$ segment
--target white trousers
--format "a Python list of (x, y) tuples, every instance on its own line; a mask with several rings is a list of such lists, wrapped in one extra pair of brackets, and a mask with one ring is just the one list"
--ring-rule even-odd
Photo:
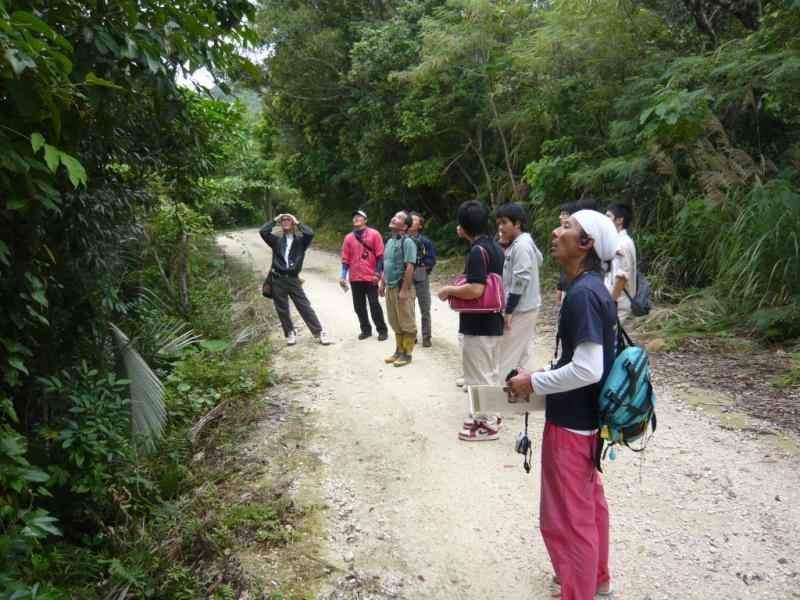
[(499, 352), (502, 336), (483, 336), (463, 335), (462, 363), (465, 385), (500, 385), (499, 368)]
[(505, 330), (501, 339), (499, 363), (499, 375), (503, 381), (510, 371), (518, 367), (522, 367), (528, 370), (532, 370), (532, 355), (531, 351), (539, 309), (513, 313), (510, 331)]
[(618, 302), (617, 307), (617, 316), (620, 322), (624, 324), (631, 314), (631, 307), (629, 302), (627, 305), (621, 305)]

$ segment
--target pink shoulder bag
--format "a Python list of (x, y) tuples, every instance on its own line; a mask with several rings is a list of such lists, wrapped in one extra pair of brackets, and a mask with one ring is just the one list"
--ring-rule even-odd
[[(478, 245), (484, 259), (486, 267), (487, 279), (484, 290), (481, 296), (475, 299), (463, 299), (449, 296), (448, 301), (451, 309), (457, 312), (472, 314), (479, 314), (501, 312), (505, 309), (505, 293), (503, 281), (501, 276), (489, 271), (489, 258), (488, 253), (482, 246)], [(467, 283), (467, 275), (460, 275), (454, 280), (452, 285), (457, 286)]]

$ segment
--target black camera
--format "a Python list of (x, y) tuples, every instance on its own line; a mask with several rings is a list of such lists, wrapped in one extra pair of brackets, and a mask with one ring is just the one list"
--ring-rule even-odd
[(522, 433), (522, 432), (518, 434), (515, 443), (515, 451), (520, 454), (525, 455), (527, 454), (531, 447), (531, 443), (528, 437), (527, 433)]

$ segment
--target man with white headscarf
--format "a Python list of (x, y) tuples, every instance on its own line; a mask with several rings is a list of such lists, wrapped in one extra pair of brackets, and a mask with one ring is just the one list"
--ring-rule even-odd
[(618, 232), (608, 218), (596, 211), (580, 210), (553, 232), (552, 254), (562, 266), (571, 286), (561, 306), (558, 329), (561, 354), (550, 370), (539, 369), (535, 374), (521, 369), (508, 383), (508, 390), (517, 398), (533, 392), (546, 395), (545, 428), (542, 443), (540, 517), (540, 529), (561, 589), (561, 599), (589, 600), (597, 594), (605, 597), (612, 594), (608, 565), (609, 543), (609, 514), (601, 479), (593, 461), (598, 438), (597, 409), (599, 392), (616, 356), (616, 306), (604, 284), (603, 275), (619, 246)]

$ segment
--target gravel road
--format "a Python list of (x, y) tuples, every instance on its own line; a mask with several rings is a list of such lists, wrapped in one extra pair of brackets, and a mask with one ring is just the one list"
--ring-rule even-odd
[[(554, 591), (548, 557), (538, 531), (538, 468), (526, 475), (512, 444), (523, 423), (520, 416), (506, 421), (500, 441), (463, 443), (455, 436), (466, 413), (466, 394), (453, 384), (460, 371), (457, 341), (457, 316), (434, 297), (432, 348), (416, 347), (412, 364), (399, 369), (382, 362), (394, 349), (391, 341), (357, 340), (358, 326), (350, 295), (338, 288), (339, 256), (311, 247), (303, 274), (307, 293), (334, 345), (320, 347), (297, 317), (298, 344), (285, 348), (279, 331), (274, 334), (276, 369), (294, 384), (291, 391), (309, 413), (306, 445), (317, 466), (297, 473), (292, 493), (317, 507), (323, 536), (318, 545), (320, 563), (332, 566), (318, 589), (318, 598), (548, 599)], [(732, 411), (723, 392), (694, 389), (690, 383), (671, 381), (670, 373), (655, 373), (659, 426), (644, 456), (621, 450), (616, 461), (605, 463), (604, 481), (611, 512), (611, 570), (617, 599), (800, 598), (800, 454), (797, 436)], [(228, 256), (251, 260), (255, 270), (265, 272), (270, 252), (254, 230), (243, 230), (219, 239)], [(536, 364), (545, 364), (553, 350), (552, 323), (541, 322), (534, 346)], [(543, 416), (530, 418), (534, 449), (540, 445)]]

